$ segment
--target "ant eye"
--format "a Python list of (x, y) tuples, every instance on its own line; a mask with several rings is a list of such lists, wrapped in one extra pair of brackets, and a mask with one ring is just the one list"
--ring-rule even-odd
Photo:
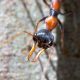
[(37, 42), (38, 38), (37, 40), (37, 33), (35, 33), (33, 37), (34, 42)]
[(35, 33), (35, 36), (37, 36), (37, 33)]
[(35, 33), (34, 36), (37, 36), (37, 33)]

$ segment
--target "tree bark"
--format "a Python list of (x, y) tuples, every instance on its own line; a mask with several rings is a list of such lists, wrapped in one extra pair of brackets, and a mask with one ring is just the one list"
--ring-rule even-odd
[[(58, 47), (57, 46), (58, 57), (59, 57), (58, 61), (58, 65), (57, 74), (58, 80), (80, 80), (80, 43), (79, 39), (80, 41), (80, 35), (79, 37), (80, 33), (79, 34), (80, 30), (80, 27), (79, 29), (80, 25), (80, 0), (65, 0), (63, 4), (63, 5), (65, 12), (72, 11), (72, 14), (68, 16), (66, 16), (66, 19), (64, 25), (64, 52), (62, 53), (60, 49), (60, 52)], [(59, 40), (60, 37), (56, 39), (58, 39), (58, 43), (60, 39)], [(58, 34), (59, 36), (59, 33)]]

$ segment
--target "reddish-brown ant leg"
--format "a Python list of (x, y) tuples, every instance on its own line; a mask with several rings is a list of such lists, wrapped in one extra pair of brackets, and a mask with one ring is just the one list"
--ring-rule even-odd
[(36, 27), (35, 28), (35, 32), (33, 33), (37, 32), (39, 25), (39, 23), (45, 20), (48, 16), (46, 16), (44, 17), (38, 21)]
[(48, 4), (46, 0), (43, 0), (43, 1), (50, 9), (50, 4)]
[(64, 28), (62, 24), (58, 18), (59, 27), (60, 25), (61, 35), (61, 47), (63, 50), (64, 46)]
[(72, 14), (72, 11), (70, 11), (65, 13), (59, 12), (59, 14), (67, 16)]
[(43, 51), (44, 53), (45, 49), (41, 49), (43, 50), (40, 50), (32, 62), (36, 62), (37, 61), (39, 57), (42, 53)]
[(29, 32), (25, 31), (23, 32), (26, 33), (31, 36), (33, 36), (33, 34)]

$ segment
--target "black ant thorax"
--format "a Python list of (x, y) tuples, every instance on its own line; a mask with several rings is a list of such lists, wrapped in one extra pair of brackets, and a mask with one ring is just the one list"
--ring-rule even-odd
[(50, 16), (52, 16), (57, 17), (59, 13), (59, 11), (53, 10), (51, 7), (50, 9)]
[(54, 37), (50, 31), (46, 29), (42, 29), (40, 30), (34, 34), (33, 39), (36, 44), (38, 44), (38, 47), (41, 48), (47, 49), (48, 48), (53, 45)]

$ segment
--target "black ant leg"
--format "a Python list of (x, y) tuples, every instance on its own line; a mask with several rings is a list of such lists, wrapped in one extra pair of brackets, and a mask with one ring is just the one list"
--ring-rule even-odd
[(45, 20), (48, 16), (46, 16), (44, 17), (38, 21), (36, 26), (34, 34), (36, 31), (37, 33), (38, 26), (39, 28), (39, 23)]
[(59, 12), (59, 14), (64, 15), (66, 15), (67, 16), (72, 14), (72, 11), (70, 11), (66, 13)]
[(45, 0), (42, 1), (50, 8), (50, 4), (47, 4), (49, 3)]
[(61, 34), (61, 47), (63, 51), (64, 45), (64, 28), (62, 24), (58, 18), (58, 22), (60, 26)]

